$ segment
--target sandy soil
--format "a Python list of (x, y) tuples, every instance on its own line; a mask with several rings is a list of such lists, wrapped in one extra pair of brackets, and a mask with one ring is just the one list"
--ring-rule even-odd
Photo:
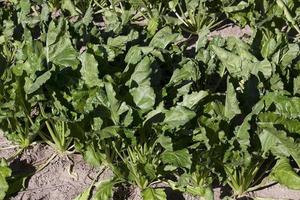
[(241, 28), (238, 26), (231, 23), (230, 24), (226, 24), (226, 26), (224, 26), (215, 30), (208, 34), (210, 35), (207, 35), (211, 38), (215, 36), (220, 36), (224, 38), (232, 37), (245, 38), (250, 37), (252, 32), (251, 29), (248, 25), (243, 28)]
[[(26, 174), (32, 174), (32, 176), (27, 179), (25, 189), (19, 192), (9, 199), (14, 200), (38, 200), (42, 199), (49, 200), (71, 200), (81, 193), (85, 188), (89, 187), (99, 172), (99, 169), (95, 169), (84, 162), (84, 161), (81, 155), (77, 154), (66, 156), (58, 156), (51, 147), (44, 144), (35, 144), (10, 162), (10, 166), (12, 169), (15, 176)], [(8, 158), (15, 153), (13, 149), (0, 151), (0, 157)], [(1, 134), (0, 139), (1, 147), (8, 147), (12, 145)], [(100, 179), (105, 179), (111, 176), (110, 172), (107, 170), (101, 174)]]

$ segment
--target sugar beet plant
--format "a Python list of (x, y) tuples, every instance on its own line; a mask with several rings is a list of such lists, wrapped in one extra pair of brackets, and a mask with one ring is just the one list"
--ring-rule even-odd
[[(52, 146), (61, 157), (73, 153), (81, 153), (87, 162), (96, 167), (110, 168), (114, 175), (111, 179), (95, 183), (76, 199), (84, 200), (90, 198), (103, 200), (112, 198), (116, 187), (133, 185), (138, 188), (144, 200), (162, 200), (167, 198), (165, 191), (157, 185), (169, 186), (174, 190), (213, 200), (213, 187), (228, 185), (232, 190), (231, 198), (238, 198), (265, 185), (265, 179), (273, 180), (293, 189), (300, 189), (300, 178), (296, 171), (300, 168), (299, 134), (300, 130), (300, 66), (299, 45), (296, 41), (300, 14), (298, 3), (291, 1), (196, 1), (192, 0), (178, 1), (69, 1), (7, 1), (0, 1), (0, 127), (8, 138), (19, 146), (19, 154), (35, 141), (43, 141)], [(251, 37), (243, 40), (236, 38), (208, 38), (207, 33), (226, 21), (225, 16), (243, 26), (247, 24), (253, 27)], [(0, 199), (10, 196), (15, 183), (6, 161), (2, 159), (0, 172)], [(199, 35), (195, 45), (189, 47), (191, 35)], [(96, 190), (91, 198), (91, 188)]]

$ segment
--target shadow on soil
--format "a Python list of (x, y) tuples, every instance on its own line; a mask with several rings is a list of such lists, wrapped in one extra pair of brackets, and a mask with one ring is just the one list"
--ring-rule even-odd
[(21, 190), (27, 185), (28, 178), (33, 175), (36, 171), (35, 167), (30, 164), (27, 163), (26, 160), (20, 160), (20, 158), (17, 158), (10, 163), (10, 167), (12, 171), (12, 179), (8, 181), (9, 185), (13, 185), (13, 187), (9, 187), (9, 189), (7, 193), (8, 196), (13, 197)]

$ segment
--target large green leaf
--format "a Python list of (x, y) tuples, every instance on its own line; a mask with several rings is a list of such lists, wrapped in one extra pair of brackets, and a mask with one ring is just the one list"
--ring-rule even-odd
[(260, 113), (258, 117), (259, 117), (260, 122), (258, 123), (262, 124), (264, 123), (269, 125), (276, 126), (282, 126), (288, 131), (291, 133), (293, 133), (300, 134), (300, 121), (296, 119), (289, 119), (280, 114), (279, 114), (272, 112), (263, 112), (265, 113)]
[(177, 167), (190, 168), (192, 163), (191, 159), (191, 155), (187, 149), (181, 149), (183, 150), (172, 151), (166, 150), (161, 156), (162, 161), (166, 164), (168, 164), (172, 166)]
[(248, 62), (247, 60), (241, 59), (241, 57), (224, 49), (214, 45), (211, 46), (217, 56), (221, 61), (224, 66), (225, 66), (229, 73), (235, 76), (241, 76), (245, 74), (246, 73), (242, 72), (242, 67), (244, 64), (244, 62)]
[(300, 51), (299, 44), (289, 44), (288, 46), (288, 50), (285, 52), (284, 53), (281, 58), (281, 63), (283, 66), (287, 66), (293, 63), (291, 62), (298, 57), (300, 53), (299, 53)]
[(74, 69), (76, 69), (79, 63), (78, 59), (78, 53), (73, 47), (71, 41), (67, 35), (63, 35), (58, 41), (53, 44), (46, 47), (47, 48), (46, 51), (48, 61), (52, 62), (57, 65), (59, 65), (65, 67), (71, 67)]
[(267, 40), (263, 43), (261, 50), (261, 53), (264, 58), (268, 58), (272, 55), (273, 55), (276, 50), (278, 45), (277, 44), (275, 39), (273, 38), (271, 38)]
[(93, 166), (98, 167), (100, 167), (102, 163), (102, 158), (92, 145), (88, 145), (83, 155), (85, 160), (90, 164)]
[(150, 188), (146, 188), (146, 189), (142, 191), (142, 196), (144, 200), (166, 200), (167, 198), (167, 196), (163, 189), (156, 189)]
[(138, 38), (139, 34), (137, 31), (133, 31), (133, 30), (127, 35), (122, 35), (112, 38), (111, 36), (107, 41), (107, 46), (115, 55), (116, 56), (122, 53), (126, 50), (126, 44), (129, 42)]
[(242, 124), (238, 127), (236, 132), (235, 133), (237, 140), (243, 148), (248, 148), (248, 147), (250, 144), (250, 136), (249, 131), (251, 127), (250, 122), (252, 118), (254, 115), (258, 115), (264, 107), (264, 102), (265, 101), (261, 100), (253, 107), (252, 112), (247, 115), (244, 120)]
[(101, 82), (98, 77), (99, 75), (98, 64), (93, 54), (86, 52), (84, 52), (79, 58), (82, 64), (80, 71), (82, 78), (87, 86), (90, 87), (92, 87), (100, 85)]
[(136, 84), (140, 85), (146, 82), (149, 82), (150, 75), (152, 70), (151, 71), (151, 66), (154, 59), (150, 57), (146, 56), (136, 65), (136, 66), (134, 71), (131, 76), (131, 82), (134, 82), (131, 84)]
[(105, 83), (105, 87), (107, 98), (106, 106), (110, 109), (111, 117), (115, 125), (117, 125), (119, 122), (120, 115), (119, 113), (120, 103), (117, 99), (116, 97), (116, 93), (112, 84), (108, 82)]
[(76, 12), (76, 8), (74, 4), (71, 0), (62, 0), (62, 6), (61, 4), (62, 9), (69, 11), (72, 17), (73, 16), (78, 15), (77, 10)]
[(235, 90), (233, 85), (228, 78), (227, 83), (227, 90), (225, 104), (225, 108), (224, 113), (225, 117), (226, 117), (230, 120), (234, 117), (239, 114), (241, 114), (241, 111), (239, 107), (239, 103), (237, 99)]
[(268, 107), (274, 104), (276, 107), (276, 112), (288, 118), (299, 118), (300, 116), (300, 98), (298, 97), (290, 97), (279, 94), (271, 93), (270, 93), (264, 97), (265, 102)]
[(169, 126), (167, 127), (174, 128), (179, 127), (186, 124), (187, 123), (196, 116), (196, 113), (182, 106), (175, 106), (177, 107), (172, 107), (171, 109), (165, 112), (165, 118), (163, 122), (165, 124)]
[(96, 183), (96, 193), (94, 195), (92, 199), (95, 200), (110, 200), (113, 194), (113, 188), (115, 183), (114, 179), (110, 180), (107, 180)]
[(277, 162), (275, 166), (272, 171), (271, 176), (273, 179), (277, 181), (281, 184), (291, 189), (300, 190), (300, 177), (293, 169), (290, 164), (288, 159), (286, 158), (280, 158)]
[(149, 45), (150, 46), (160, 48), (164, 48), (168, 47), (166, 46), (172, 42), (176, 41), (178, 39), (179, 35), (178, 33), (172, 33), (172, 32), (171, 28), (167, 26), (157, 32), (152, 39)]
[(292, 138), (287, 136), (287, 134), (283, 131), (279, 131), (274, 128), (267, 126), (260, 135), (260, 139), (262, 148), (264, 152), (270, 151), (274, 154), (278, 156), (285, 156), (287, 157), (292, 156), (293, 158), (296, 162), (299, 167), (300, 167), (300, 155), (299, 144)]
[(183, 66), (181, 68), (177, 68), (173, 73), (171, 78), (169, 82), (169, 85), (176, 85), (184, 81), (188, 81), (192, 80), (195, 81), (199, 79), (200, 78), (200, 74), (199, 70), (197, 66), (193, 61), (189, 60), (185, 63), (181, 65)]
[(155, 95), (154, 91), (152, 87), (147, 85), (143, 85), (136, 88), (131, 89), (130, 92), (136, 105), (143, 111), (141, 112), (146, 112), (151, 109), (152, 109), (155, 103)]
[(51, 70), (47, 71), (40, 76), (34, 81), (30, 87), (26, 92), (28, 94), (34, 93), (36, 91), (41, 88), (41, 86), (45, 84), (51, 77), (53, 69), (53, 67)]
[(199, 187), (201, 186), (195, 187), (191, 186), (187, 186), (187, 189), (186, 189), (188, 193), (199, 196), (205, 200), (214, 200), (214, 193), (212, 189), (213, 188), (207, 187)]
[(197, 92), (194, 92), (190, 94), (187, 94), (183, 96), (183, 100), (182, 102), (177, 105), (180, 105), (186, 107), (190, 109), (194, 109), (200, 101), (209, 95), (210, 94), (206, 91), (201, 91)]
[[(266, 77), (264, 78), (269, 78), (272, 74), (273, 68), (272, 64), (267, 60), (259, 61), (253, 56), (249, 52), (245, 52), (245, 50), (241, 50), (239, 55), (234, 53), (230, 51), (228, 51), (215, 45), (212, 45), (212, 49), (231, 75), (235, 77), (241, 77), (248, 78), (250, 74), (257, 75), (255, 76), (259, 77), (259, 72), (260, 72)], [(248, 56), (243, 56), (243, 54), (245, 54)]]
[(8, 190), (9, 186), (6, 179), (11, 176), (12, 171), (11, 170), (8, 166), (7, 162), (3, 159), (1, 159), (0, 168), (0, 200), (3, 200), (5, 198), (6, 194), (6, 193)]

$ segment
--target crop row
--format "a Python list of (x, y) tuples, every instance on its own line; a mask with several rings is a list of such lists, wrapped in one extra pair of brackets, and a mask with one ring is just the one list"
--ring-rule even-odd
[[(178, 191), (209, 199), (214, 199), (212, 189), (214, 185), (228, 185), (232, 190), (232, 198), (240, 197), (262, 186), (266, 177), (293, 189), (300, 189), (300, 177), (296, 172), (300, 165), (300, 71), (299, 30), (300, 4), (292, 0), (252, 0), (244, 1), (222, 0), (148, 1), (144, 0), (110, 1), (102, 0), (76, 1), (66, 0), (34, 1), (20, 0), (0, 1), (0, 126), (8, 139), (19, 145), (19, 153), (30, 146), (34, 141), (41, 140), (57, 150), (57, 154), (64, 156), (75, 153), (81, 153), (87, 162), (96, 167), (107, 167), (115, 174), (112, 179), (96, 184), (96, 191), (92, 199), (109, 200), (116, 186), (129, 184), (140, 188), (144, 200), (162, 200), (167, 198), (163, 189), (154, 187), (155, 183), (162, 183)], [(251, 37), (242, 40), (237, 38), (208, 37), (208, 33), (225, 25), (231, 21), (241, 26), (249, 25), (252, 29)], [(6, 162), (3, 158), (0, 165), (0, 199), (10, 196), (9, 189), (15, 181)], [(83, 200), (88, 199), (91, 187), (76, 199)]]

